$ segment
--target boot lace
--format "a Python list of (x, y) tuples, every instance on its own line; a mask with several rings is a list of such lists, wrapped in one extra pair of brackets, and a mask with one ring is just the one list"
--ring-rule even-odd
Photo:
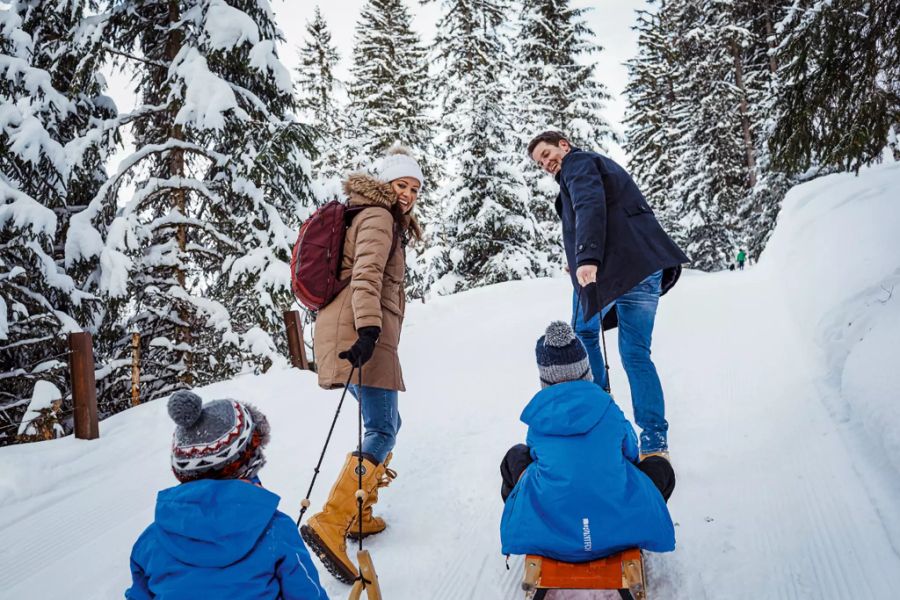
[(385, 472), (379, 479), (377, 483), (377, 487), (380, 488), (389, 486), (392, 481), (397, 477), (397, 472), (394, 470), (389, 468), (385, 468)]

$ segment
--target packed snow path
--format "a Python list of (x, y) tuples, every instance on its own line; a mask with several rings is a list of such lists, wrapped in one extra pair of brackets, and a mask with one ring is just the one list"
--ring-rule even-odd
[[(671, 449), (679, 483), (670, 504), (677, 527), (677, 551), (649, 557), (649, 580), (653, 600), (717, 598), (829, 598), (892, 597), (900, 585), (900, 562), (878, 510), (855, 467), (863, 458), (852, 453), (838, 424), (817, 396), (814, 371), (773, 282), (754, 269), (743, 272), (706, 275), (689, 272), (660, 306), (653, 352), (667, 393)], [(475, 599), (520, 599), (521, 559), (514, 559), (508, 572), (499, 551), (499, 461), (507, 448), (525, 437), (518, 413), (539, 386), (532, 348), (549, 320), (568, 317), (570, 289), (565, 278), (505, 284), (410, 306), (402, 351), (409, 392), (400, 396), (403, 425), (394, 461), (400, 477), (382, 494), (378, 509), (389, 521), (389, 530), (368, 543), (387, 599)], [(152, 517), (156, 491), (173, 483), (166, 460), (172, 425), (161, 401), (135, 408), (102, 423), (100, 441), (64, 440), (5, 448), (0, 453), (0, 598), (119, 598), (129, 582), (128, 556), (132, 542)], [(339, 395), (317, 389), (312, 374), (280, 369), (262, 376), (245, 376), (200, 390), (206, 399), (228, 396), (255, 402), (269, 415), (274, 431), (262, 480), (283, 497), (281, 509), (295, 515)], [(347, 403), (313, 498), (313, 509), (321, 505), (343, 456), (355, 441), (355, 402)], [(627, 380), (613, 351), (613, 391), (618, 402), (630, 413)], [(333, 598), (345, 597), (348, 589), (321, 573)]]

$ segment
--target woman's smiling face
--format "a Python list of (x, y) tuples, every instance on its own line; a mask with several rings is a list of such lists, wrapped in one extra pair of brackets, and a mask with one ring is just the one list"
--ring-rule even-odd
[(416, 178), (407, 176), (390, 181), (390, 185), (404, 214), (408, 213), (414, 206), (419, 194), (421, 184)]

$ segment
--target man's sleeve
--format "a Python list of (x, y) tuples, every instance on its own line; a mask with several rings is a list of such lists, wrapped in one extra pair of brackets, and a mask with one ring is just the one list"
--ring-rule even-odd
[(594, 161), (590, 156), (578, 154), (570, 157), (561, 176), (568, 191), (574, 208), (576, 225), (575, 264), (579, 266), (590, 264), (598, 266), (604, 261), (604, 255), (607, 217), (605, 192), (602, 177)]

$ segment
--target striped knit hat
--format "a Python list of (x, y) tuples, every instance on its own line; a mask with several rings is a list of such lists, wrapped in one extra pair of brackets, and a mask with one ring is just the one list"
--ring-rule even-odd
[(547, 328), (545, 334), (538, 339), (536, 346), (536, 355), (542, 387), (546, 387), (563, 382), (580, 380), (593, 381), (591, 370), (586, 351), (581, 341), (577, 339), (570, 325), (561, 321), (554, 321)]
[(214, 400), (204, 404), (199, 396), (189, 391), (179, 391), (171, 396), (168, 405), (169, 416), (178, 424), (173, 436), (171, 462), (174, 475), (182, 482), (204, 479), (252, 479), (266, 462), (262, 450), (269, 440), (270, 429), (266, 417), (253, 406), (230, 399)]

